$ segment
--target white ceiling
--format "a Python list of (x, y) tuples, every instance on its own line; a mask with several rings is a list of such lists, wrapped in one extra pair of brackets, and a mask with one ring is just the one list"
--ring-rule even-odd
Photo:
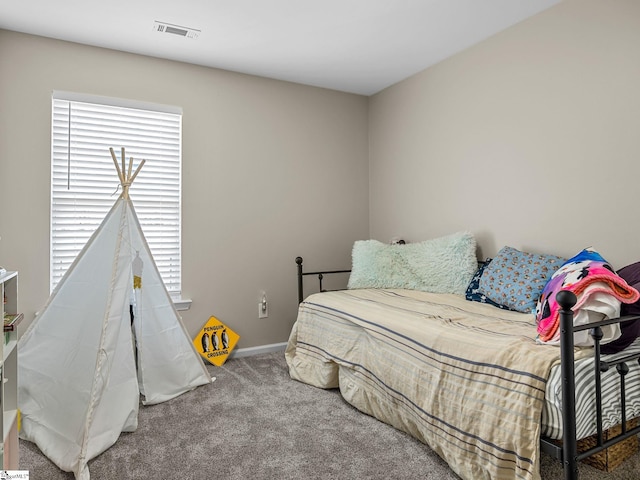
[[(0, 28), (113, 49), (360, 94), (371, 95), (545, 9), (557, 4), (559, 0), (181, 0), (0, 0)], [(197, 40), (154, 30), (154, 20), (199, 30)]]

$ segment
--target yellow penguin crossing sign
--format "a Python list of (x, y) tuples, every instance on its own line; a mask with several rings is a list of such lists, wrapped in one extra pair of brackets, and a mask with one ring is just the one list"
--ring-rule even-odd
[(224, 364), (228, 356), (236, 344), (240, 337), (216, 318), (215, 316), (211, 316), (202, 329), (197, 335), (193, 342), (196, 349), (204, 359), (217, 366), (220, 366)]

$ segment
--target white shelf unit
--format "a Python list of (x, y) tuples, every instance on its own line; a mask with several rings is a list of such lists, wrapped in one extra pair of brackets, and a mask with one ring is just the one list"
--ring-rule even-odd
[(7, 272), (0, 275), (0, 290), (2, 301), (1, 313), (4, 320), (4, 334), (3, 339), (0, 343), (2, 347), (2, 363), (0, 367), (0, 405), (2, 412), (1, 420), (2, 440), (0, 456), (4, 470), (17, 470), (19, 461), (17, 390), (17, 351), (18, 325), (23, 316), (18, 311), (18, 272)]

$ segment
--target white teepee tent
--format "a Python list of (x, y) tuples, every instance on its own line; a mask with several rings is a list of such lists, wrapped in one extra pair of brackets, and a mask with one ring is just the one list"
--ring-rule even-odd
[[(194, 388), (211, 382), (211, 378), (200, 356), (195, 349), (163, 283), (143, 234), (128, 193), (131, 184), (144, 162), (131, 174), (133, 158), (125, 172), (125, 152), (122, 148), (122, 169), (112, 149), (111, 153), (123, 188), (121, 195), (53, 292), (47, 303), (18, 342), (19, 368), (18, 402), (22, 415), (21, 438), (34, 442), (62, 470), (74, 472), (77, 480), (89, 480), (87, 462), (113, 445), (122, 432), (136, 430), (140, 393), (144, 404), (154, 404), (168, 400)], [(133, 306), (134, 319), (131, 323), (130, 306)]]

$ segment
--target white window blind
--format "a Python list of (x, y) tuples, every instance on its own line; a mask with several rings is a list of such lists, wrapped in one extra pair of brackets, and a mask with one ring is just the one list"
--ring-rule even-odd
[(172, 296), (179, 297), (181, 290), (180, 202), (181, 198), (181, 114), (177, 108), (134, 108), (117, 105), (118, 101), (76, 101), (72, 95), (54, 94), (52, 104), (52, 175), (51, 246), (51, 286), (53, 290), (121, 193), (120, 183), (109, 150), (111, 146), (120, 160), (121, 147), (125, 148), (126, 158), (134, 157), (134, 169), (143, 158), (147, 161), (130, 188), (130, 195), (142, 228), (164, 282)]

